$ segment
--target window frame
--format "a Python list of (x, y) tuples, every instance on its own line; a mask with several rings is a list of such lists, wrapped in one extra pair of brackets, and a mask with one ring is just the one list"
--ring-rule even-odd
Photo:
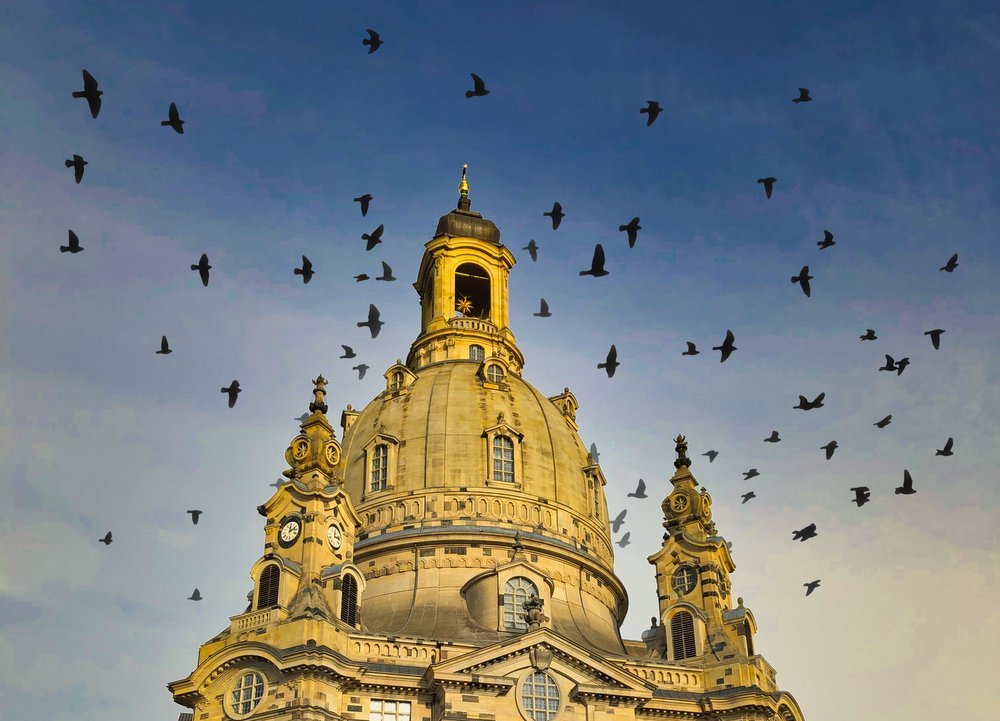
[[(523, 604), (533, 595), (540, 598), (538, 586), (529, 578), (522, 576), (513, 576), (505, 581), (502, 596), (502, 606), (500, 612), (501, 630), (513, 632), (526, 632), (529, 624), (523, 618)], [(508, 598), (510, 598), (510, 613), (512, 621), (509, 625), (507, 619), (508, 613)], [(518, 603), (518, 591), (524, 591), (524, 598)], [(527, 587), (522, 584), (515, 584), (515, 582), (523, 582)]]
[(493, 482), (513, 485), (516, 481), (515, 464), (515, 442), (509, 435), (498, 433), (492, 436), (490, 462), (491, 460), (491, 478)]
[[(697, 638), (695, 630), (696, 624), (694, 615), (690, 610), (682, 609), (674, 614), (670, 620), (671, 657), (675, 662), (698, 657)], [(684, 621), (685, 616), (688, 620), (686, 628)], [(682, 649), (678, 649), (678, 638)]]
[[(369, 700), (369, 721), (412, 721), (413, 715), (412, 702), (393, 699), (377, 699), (373, 698)], [(392, 710), (385, 709), (385, 704), (392, 704), (396, 707)], [(374, 708), (376, 704), (380, 705), (378, 709)], [(405, 711), (405, 715), (401, 714), (400, 711)], [(391, 716), (387, 716), (386, 713), (391, 713)]]
[(388, 460), (389, 452), (387, 443), (377, 443), (372, 450), (369, 468), (369, 492), (372, 493), (388, 490)]
[[(258, 711), (267, 695), (268, 689), (267, 677), (258, 669), (252, 668), (243, 670), (236, 674), (233, 681), (228, 687), (224, 695), (225, 703), (225, 709), (227, 716), (238, 721), (248, 718)], [(255, 676), (261, 680), (259, 684), (255, 682), (250, 685), (250, 690), (260, 686), (260, 693), (255, 697), (251, 695), (252, 707), (247, 711), (239, 711), (235, 705), (234, 694), (244, 690), (242, 685), (248, 676)], [(238, 703), (243, 704), (249, 702), (241, 699)]]
[[(558, 717), (564, 706), (563, 697), (563, 690), (556, 676), (547, 670), (530, 668), (521, 677), (517, 685), (517, 703), (519, 712), (526, 721), (551, 721)], [(535, 691), (540, 684), (545, 692), (540, 696), (536, 696)], [(539, 700), (543, 702), (542, 707), (538, 708), (535, 703)], [(527, 690), (529, 684), (533, 687), (529, 696)], [(529, 707), (529, 697), (532, 701)]]
[[(279, 603), (281, 580), (280, 582), (281, 572), (279, 564), (275, 563), (269, 563), (263, 569), (258, 577), (256, 611), (279, 607)], [(262, 598), (265, 590), (268, 590), (268, 594), (267, 599)], [(269, 602), (264, 603), (265, 600)]]
[(485, 362), (486, 359), (484, 346), (477, 344), (471, 344), (469, 348), (469, 360), (481, 363)]

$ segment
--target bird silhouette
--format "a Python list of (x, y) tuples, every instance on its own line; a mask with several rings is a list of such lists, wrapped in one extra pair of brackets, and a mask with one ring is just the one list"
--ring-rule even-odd
[(553, 230), (557, 230), (564, 216), (561, 204), (558, 202), (554, 202), (552, 211), (544, 212), (542, 216), (547, 216), (551, 218), (552, 228)]
[(314, 273), (312, 264), (307, 257), (303, 255), (302, 258), (302, 268), (296, 268), (292, 271), (294, 275), (301, 275), (303, 280), (303, 284), (307, 284), (311, 279)]
[(701, 454), (708, 457), (710, 463), (714, 462), (715, 458), (718, 456), (719, 452), (715, 450), (711, 450), (707, 452)]
[(345, 359), (351, 359), (356, 357), (356, 354), (350, 346), (344, 345), (340, 345), (344, 350), (344, 354), (338, 358)]
[(195, 265), (191, 265), (191, 271), (198, 270), (203, 286), (207, 287), (209, 283), (209, 272), (212, 267), (209, 263), (207, 255), (203, 253), (200, 258), (199, 263)]
[(303, 413), (303, 414), (296, 418), (295, 420), (299, 422), (300, 424), (305, 422), (310, 416), (312, 414), (308, 413)]
[(222, 387), (220, 392), (228, 394), (228, 402), (229, 408), (234, 408), (238, 395), (242, 390), (238, 381), (234, 379), (229, 387)]
[(164, 121), (161, 121), (161, 126), (171, 126), (177, 134), (184, 134), (183, 126), (185, 121), (180, 119), (178, 110), (176, 104), (172, 102), (170, 105), (168, 113), (168, 120)]
[(763, 178), (757, 179), (757, 183), (763, 184), (765, 190), (766, 198), (769, 199), (771, 198), (774, 183), (776, 182), (776, 178), (772, 177)]
[(279, 488), (280, 487), (285, 483), (285, 479), (279, 478), (274, 482), (268, 485), (275, 488)]
[(366, 216), (368, 211), (370, 202), (374, 197), (370, 194), (364, 194), (364, 195), (354, 198), (354, 202), (359, 202), (363, 218)]
[(742, 473), (744, 477), (743, 480), (748, 480), (752, 478), (756, 477), (760, 475), (756, 468), (752, 468), (747, 471)]
[(644, 480), (640, 478), (636, 490), (633, 492), (627, 493), (627, 497), (633, 497), (639, 499), (644, 499), (648, 497), (645, 491), (646, 487)]
[(379, 33), (369, 28), (367, 31), (369, 37), (362, 40), (362, 46), (369, 46), (368, 55), (373, 53), (385, 42), (380, 39)]
[(613, 377), (617, 368), (620, 364), (617, 360), (617, 351), (615, 345), (612, 344), (604, 363), (600, 363), (596, 366), (600, 369), (602, 368), (606, 370), (607, 375), (609, 378)]
[(892, 356), (886, 354), (885, 356), (886, 360), (885, 365), (877, 369), (880, 371), (887, 371), (892, 372), (897, 370), (896, 364)]
[(873, 329), (866, 329), (866, 333), (860, 337), (860, 341), (875, 340), (878, 339)]
[(613, 533), (618, 533), (620, 529), (624, 522), (625, 517), (628, 509), (623, 509), (611, 522), (612, 529)]
[(892, 416), (893, 415), (889, 414), (881, 420), (873, 424), (875, 426), (881, 429), (884, 428), (891, 423)]
[(635, 217), (626, 225), (619, 225), (619, 232), (627, 232), (628, 236), (628, 243), (630, 248), (633, 248), (637, 239), (637, 232), (642, 228), (639, 224), (640, 220), (639, 217)]
[(639, 109), (639, 114), (647, 114), (647, 127), (651, 126), (662, 111), (662, 108), (657, 101), (651, 100), (647, 100), (647, 107)]
[(527, 250), (533, 262), (537, 261), (537, 249), (538, 247), (534, 239), (531, 239), (528, 245), (522, 248), (523, 250)]
[(544, 298), (541, 298), (540, 303), (540, 311), (532, 314), (534, 316), (546, 318), (551, 316), (548, 305)]
[(60, 246), (60, 252), (64, 253), (69, 252), (74, 254), (82, 251), (85, 249), (80, 244), (78, 236), (70, 229), (68, 232), (68, 246)]
[(825, 454), (826, 460), (830, 460), (838, 447), (838, 443), (836, 440), (832, 440), (824, 446), (820, 447), (823, 450), (825, 450)]
[(924, 335), (930, 336), (932, 344), (935, 349), (939, 349), (940, 345), (940, 339), (941, 335), (945, 332), (943, 329), (935, 329), (924, 332)]
[(779, 436), (779, 432), (776, 430), (772, 430), (771, 435), (767, 438), (763, 439), (764, 442), (775, 443), (782, 441)]
[(599, 464), (600, 453), (598, 451), (596, 444), (596, 442), (592, 442), (589, 449), (589, 455), (590, 461), (594, 464)]
[(897, 376), (901, 375), (904, 369), (909, 365), (910, 361), (909, 357), (905, 357), (897, 361), (896, 366)]
[(84, 174), (84, 168), (88, 163), (80, 155), (74, 154), (72, 158), (65, 160), (65, 165), (67, 168), (74, 167), (74, 173), (75, 181), (78, 185), (80, 183)]
[(390, 266), (384, 261), (382, 261), (383, 272), (381, 276), (376, 277), (376, 280), (381, 281), (394, 281), (397, 279), (392, 274), (392, 270)]
[(85, 68), (82, 71), (84, 86), (84, 91), (75, 91), (71, 94), (73, 98), (86, 98), (92, 117), (96, 119), (100, 111), (102, 103), (101, 97), (104, 91), (99, 90), (97, 81), (94, 78)]
[(361, 238), (367, 241), (366, 251), (370, 251), (378, 244), (382, 242), (381, 237), (384, 230), (384, 225), (380, 224), (370, 235), (366, 233), (362, 234)]
[(357, 327), (368, 327), (373, 339), (377, 337), (381, 328), (385, 324), (380, 319), (380, 313), (374, 304), (370, 304), (367, 321), (357, 323)]
[(806, 596), (809, 596), (820, 584), (820, 580), (818, 579), (811, 582), (803, 584), (806, 588)]
[(366, 364), (362, 363), (357, 366), (352, 367), (352, 369), (358, 371), (358, 380), (362, 380), (365, 377), (366, 371), (371, 367)]
[(796, 103), (807, 102), (813, 101), (809, 94), (809, 90), (806, 88), (799, 88), (800, 96), (791, 100)]
[(188, 599), (194, 601), (201, 601), (202, 597), (198, 588), (195, 588), (192, 594)]
[(486, 96), (490, 91), (485, 88), (484, 81), (479, 76), (474, 73), (470, 73), (474, 83), (474, 89), (470, 91), (466, 91), (465, 96), (467, 99), (475, 96)]
[(596, 277), (601, 277), (610, 274), (604, 269), (605, 261), (605, 256), (603, 248), (601, 244), (596, 244), (590, 270), (578, 272), (580, 276), (589, 275)]
[(799, 275), (790, 277), (793, 284), (798, 283), (800, 284), (802, 290), (806, 297), (810, 297), (811, 291), (809, 281), (814, 277), (808, 274), (808, 264), (802, 267)]
[(718, 350), (721, 352), (720, 363), (726, 361), (737, 348), (733, 345), (734, 341), (734, 336), (731, 330), (727, 330), (727, 333), (724, 342), (719, 346), (711, 348), (714, 350)]
[(623, 549), (630, 544), (630, 532), (625, 532), (622, 536), (620, 540), (615, 543)]
[(917, 492), (913, 489), (913, 481), (911, 476), (908, 471), (904, 469), (904, 476), (903, 485), (895, 489), (895, 494), (900, 494), (909, 495)]
[(192, 523), (197, 526), (199, 518), (203, 511), (199, 510), (188, 510), (187, 513), (191, 514)]
[(818, 241), (817, 244), (820, 250), (825, 249), (835, 244), (832, 233), (831, 234), (828, 230), (824, 230), (824, 238), (822, 241)]
[(109, 530), (103, 538), (98, 539), (98, 541), (106, 545), (110, 545), (113, 541), (112, 536), (112, 532)]
[(363, 273), (358, 275), (354, 276), (355, 281), (358, 282), (362, 282), (369, 279), (369, 275)]
[(941, 271), (945, 271), (951, 273), (959, 265), (957, 261), (958, 257), (958, 253), (954, 253), (948, 261), (947, 264), (939, 269)]
[(946, 442), (943, 449), (937, 449), (935, 455), (948, 457), (953, 455), (952, 446), (953, 448), (953, 438), (949, 437)]
[(813, 523), (797, 531), (793, 531), (793, 540), (798, 540), (803, 542), (818, 535), (816, 532), (816, 524)]
[(793, 407), (793, 409), (809, 410), (823, 407), (823, 401), (825, 397), (825, 392), (818, 395), (813, 401), (809, 401), (803, 396), (799, 394), (799, 405)]
[(696, 349), (695, 343), (686, 340), (687, 350), (680, 355), (691, 356), (697, 355), (701, 352)]
[(161, 337), (161, 343), (160, 350), (156, 351), (155, 354), (169, 354), (173, 352), (170, 348), (168, 342), (167, 338), (165, 335)]
[(855, 493), (855, 497), (852, 502), (856, 503), (859, 508), (861, 507), (866, 503), (870, 501), (870, 491), (868, 487), (863, 486), (861, 487), (853, 487), (849, 489)]
[(751, 491), (742, 495), (743, 500), (741, 504), (744, 504), (751, 499), (756, 497), (755, 491)]

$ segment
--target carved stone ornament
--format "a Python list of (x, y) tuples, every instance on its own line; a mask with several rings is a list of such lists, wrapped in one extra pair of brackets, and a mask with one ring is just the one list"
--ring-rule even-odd
[(339, 444), (332, 440), (325, 445), (324, 450), (327, 462), (332, 466), (336, 466), (340, 462), (341, 456), (341, 449)]
[(545, 646), (534, 646), (529, 651), (529, 656), (532, 667), (538, 671), (545, 671), (550, 667), (553, 656), (552, 652)]
[(532, 631), (537, 629), (550, 620), (544, 613), (542, 609), (544, 602), (541, 598), (533, 595), (523, 603), (524, 612), (523, 616), (528, 626), (528, 631)]

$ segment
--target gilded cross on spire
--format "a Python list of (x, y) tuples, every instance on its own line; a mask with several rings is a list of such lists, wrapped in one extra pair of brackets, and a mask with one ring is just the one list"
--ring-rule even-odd
[(675, 449), (678, 457), (674, 462), (675, 468), (679, 470), (682, 467), (689, 467), (691, 463), (690, 459), (687, 456), (687, 445), (685, 437), (683, 435), (679, 435), (674, 440), (676, 444)]
[(313, 392), (314, 396), (314, 400), (309, 405), (310, 412), (319, 412), (324, 414), (328, 411), (328, 407), (324, 400), (326, 393), (325, 388), (328, 382), (321, 374), (313, 380), (314, 388)]

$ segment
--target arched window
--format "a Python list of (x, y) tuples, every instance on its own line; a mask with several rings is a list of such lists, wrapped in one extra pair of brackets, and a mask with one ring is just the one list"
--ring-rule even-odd
[(273, 607), (278, 605), (279, 578), (280, 574), (277, 564), (270, 564), (265, 568), (261, 574), (258, 586), (257, 609), (259, 610)]
[(527, 624), (523, 617), (524, 611), (523, 605), (532, 595), (537, 596), (538, 592), (536, 586), (526, 578), (516, 577), (509, 580), (505, 585), (503, 597), (504, 613), (504, 629), (509, 630), (527, 630)]
[(514, 482), (514, 446), (511, 438), (503, 435), (496, 435), (493, 440), (493, 481)]
[(475, 344), (470, 346), (469, 356), (470, 360), (480, 362), (484, 361), (485, 357), (485, 351), (483, 347), (484, 346), (476, 345)]
[(402, 371), (395, 371), (391, 376), (390, 390), (394, 391), (403, 388), (404, 382), (404, 375)]
[(533, 672), (525, 679), (521, 688), (522, 701), (527, 718), (531, 721), (549, 721), (557, 715), (560, 705), (560, 696), (559, 689), (553, 677), (542, 671)]
[(375, 491), (386, 490), (387, 484), (388, 446), (384, 444), (380, 444), (376, 446), (372, 455), (371, 472), (371, 491)]
[(342, 621), (352, 626), (356, 626), (357, 620), (357, 595), (358, 591), (357, 582), (352, 575), (347, 575), (343, 576), (341, 586), (341, 608), (340, 617)]
[(487, 367), (486, 372), (487, 380), (491, 383), (500, 384), (504, 379), (504, 373), (503, 368), (494, 362)]
[(680, 660), (695, 657), (695, 641), (692, 615), (686, 611), (680, 611), (671, 619), (671, 634), (674, 656), (674, 660)]
[(455, 310), (459, 315), (490, 320), (491, 293), (490, 288), (490, 277), (484, 269), (473, 263), (464, 263), (457, 268), (455, 274)]
[(746, 638), (747, 652), (748, 656), (754, 655), (753, 643), (751, 629), (749, 624), (745, 619), (743, 622), (743, 632)]

